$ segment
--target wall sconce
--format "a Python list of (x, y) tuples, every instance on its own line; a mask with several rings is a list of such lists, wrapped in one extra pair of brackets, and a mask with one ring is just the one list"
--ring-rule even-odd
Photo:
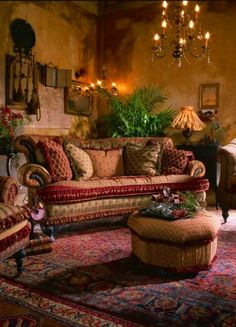
[(86, 72), (85, 68), (83, 67), (84, 68), (80, 68), (78, 72), (77, 70), (75, 73), (75, 78), (78, 79), (82, 76), (84, 76)]
[[(101, 71), (102, 73), (102, 78), (101, 80), (97, 80), (96, 85), (93, 83), (90, 84), (90, 87), (86, 86), (82, 87), (77, 87), (77, 92), (79, 96), (88, 96), (96, 94), (97, 89), (100, 88), (107, 89), (112, 95), (116, 96), (119, 94), (116, 83), (114, 82), (112, 82), (111, 87), (112, 88), (108, 89), (107, 76), (107, 72), (106, 67), (104, 64)], [(82, 76), (85, 75), (86, 71), (85, 68), (81, 68), (76, 72), (75, 73), (75, 78), (78, 79)]]

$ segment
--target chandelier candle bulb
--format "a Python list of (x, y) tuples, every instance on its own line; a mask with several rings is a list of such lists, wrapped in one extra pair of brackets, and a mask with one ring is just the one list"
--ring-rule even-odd
[(189, 1), (183, 1), (183, 6), (187, 6), (188, 2)]
[(164, 30), (167, 26), (167, 24), (166, 20), (164, 20), (163, 19), (162, 24), (161, 26), (163, 27)]
[(208, 32), (206, 32), (205, 37), (206, 41), (205, 42), (205, 46), (208, 47), (208, 42), (210, 38), (210, 33)]
[(189, 23), (189, 28), (192, 29), (193, 29), (194, 25), (194, 22), (191, 20)]
[(195, 9), (195, 18), (197, 19), (199, 14), (200, 8), (198, 4), (196, 4)]
[(167, 1), (163, 1), (163, 5), (162, 3), (163, 8), (165, 8), (166, 9), (168, 5)]

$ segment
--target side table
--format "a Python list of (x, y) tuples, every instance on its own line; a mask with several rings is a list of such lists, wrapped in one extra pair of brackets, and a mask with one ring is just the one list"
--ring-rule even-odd
[(184, 144), (182, 145), (176, 145), (177, 149), (184, 150), (192, 151), (194, 155), (196, 160), (199, 160), (203, 162), (206, 168), (206, 177), (209, 181), (210, 185), (210, 188), (214, 190), (215, 194), (216, 204), (216, 208), (218, 208), (217, 184), (218, 180), (217, 161), (217, 151), (219, 146), (214, 144), (190, 144), (186, 145)]

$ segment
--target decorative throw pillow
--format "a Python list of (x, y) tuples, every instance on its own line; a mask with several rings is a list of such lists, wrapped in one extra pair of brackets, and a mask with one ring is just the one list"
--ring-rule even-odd
[(93, 174), (93, 167), (92, 162), (88, 154), (82, 149), (70, 143), (66, 143), (64, 146), (65, 151), (69, 159), (75, 178), (75, 180), (81, 180), (81, 179), (85, 180), (90, 178)]
[(180, 174), (184, 172), (187, 165), (189, 161), (194, 159), (193, 155), (191, 151), (187, 151), (175, 149), (170, 149), (166, 148), (168, 149), (164, 149), (162, 155), (161, 170), (164, 175), (173, 174)]
[(135, 144), (127, 144), (125, 148), (124, 155), (125, 175), (150, 175), (152, 176), (157, 175), (157, 169), (156, 171), (158, 157), (160, 152), (161, 147), (159, 143), (155, 144), (147, 144), (142, 146)]
[(45, 160), (47, 164), (47, 167), (52, 178), (52, 181), (69, 180), (71, 180), (72, 176), (72, 172), (71, 170), (69, 161), (61, 145), (49, 139), (45, 139), (47, 140), (37, 142), (37, 146), (38, 146), (42, 149)]
[(120, 176), (124, 175), (122, 149), (99, 150), (95, 150), (87, 149), (85, 150), (90, 157), (93, 165), (93, 176), (103, 177)]

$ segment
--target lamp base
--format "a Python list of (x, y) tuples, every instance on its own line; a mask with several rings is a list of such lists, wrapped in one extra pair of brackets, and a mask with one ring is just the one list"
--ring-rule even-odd
[(184, 129), (183, 132), (182, 132), (185, 139), (184, 144), (187, 145), (191, 144), (190, 139), (191, 135), (192, 137), (193, 132), (188, 128), (186, 129)]

